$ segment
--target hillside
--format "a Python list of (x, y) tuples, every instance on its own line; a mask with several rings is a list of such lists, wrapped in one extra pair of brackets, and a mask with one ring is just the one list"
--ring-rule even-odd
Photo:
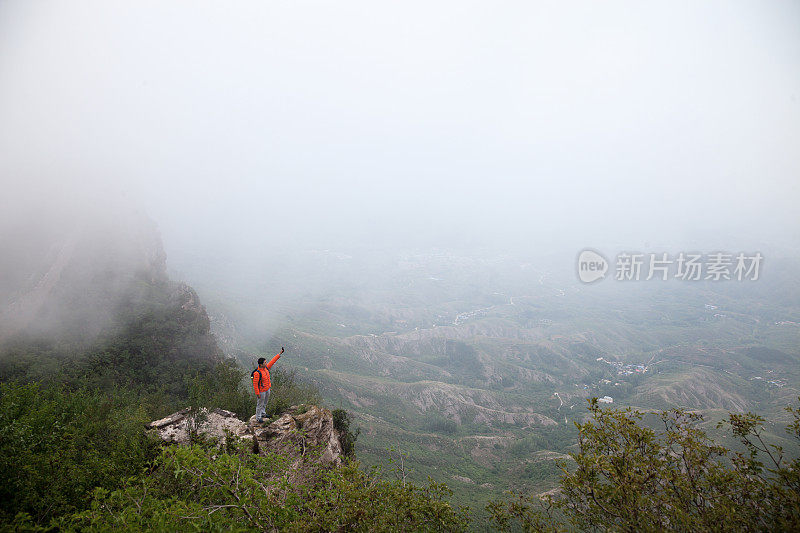
[[(351, 431), (348, 413), (308, 404), (320, 401), (315, 387), (297, 381), (292, 373), (273, 368), (271, 400), (266, 415), (275, 419), (261, 427), (250, 416), (255, 405), (243, 371), (218, 348), (205, 310), (196, 292), (188, 285), (170, 280), (164, 270), (164, 255), (157, 233), (147, 219), (133, 219), (124, 232), (100, 219), (61, 240), (56, 227), (47, 239), (26, 233), (25, 245), (35, 253), (4, 257), (4, 267), (14, 275), (20, 267), (35, 274), (5, 279), (3, 309), (6, 320), (0, 345), (0, 478), (0, 529), (74, 531), (212, 529), (240, 530), (286, 528), (305, 531), (334, 530), (343, 522), (361, 527), (378, 521), (388, 530), (423, 530), (439, 523), (438, 529), (459, 531), (467, 526), (467, 512), (450, 506), (447, 488), (387, 481), (349, 461), (357, 434)], [(180, 450), (162, 446), (161, 438), (190, 445)], [(223, 438), (223, 448), (207, 438), (210, 433)], [(227, 438), (234, 433), (244, 438), (239, 443)], [(230, 486), (221, 493), (215, 486)]]
[(19, 377), (34, 379), (38, 376), (53, 376), (54, 370), (76, 374), (87, 374), (98, 382), (109, 379), (140, 383), (168, 383), (171, 390), (185, 389), (184, 374), (197, 362), (209, 368), (224, 359), (210, 330), (209, 318), (196, 292), (189, 285), (173, 281), (166, 275), (166, 255), (154, 223), (135, 209), (74, 211), (63, 208), (59, 218), (33, 210), (17, 226), (4, 228), (0, 242), (6, 252), (0, 261), (0, 374), (3, 380)]
[[(241, 346), (266, 353), (270, 346), (284, 345), (293, 355), (280, 362), (314, 381), (328, 401), (352, 411), (362, 428), (359, 457), (374, 465), (404, 452), (415, 480), (424, 480), (428, 475), (450, 484), (462, 501), (479, 504), (509, 488), (543, 493), (558, 482), (552, 459), (571, 451), (576, 437), (574, 423), (584, 420), (587, 398), (610, 396), (616, 406), (632, 406), (646, 411), (679, 407), (706, 413), (714, 420), (724, 411), (760, 413), (778, 427), (787, 420), (783, 409), (800, 391), (800, 328), (796, 325), (800, 301), (779, 287), (798, 284), (796, 262), (775, 263), (775, 277), (750, 287), (708, 283), (665, 287), (654, 284), (583, 286), (545, 261), (440, 252), (435, 253), (358, 255), (354, 252), (302, 256), (303, 287), (297, 287), (294, 299), (268, 299), (261, 290), (286, 294), (294, 287), (285, 277), (266, 277), (256, 291), (242, 278), (235, 284), (217, 279), (209, 287), (198, 277), (196, 283), (211, 302), (211, 314), (227, 322), (252, 310), (269, 337), (248, 334), (253, 325), (242, 319), (232, 337)], [(276, 261), (294, 266), (290, 258), (280, 257)]]

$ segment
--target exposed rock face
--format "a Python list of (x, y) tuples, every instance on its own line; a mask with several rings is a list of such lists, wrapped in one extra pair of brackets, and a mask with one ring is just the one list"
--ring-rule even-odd
[(194, 289), (188, 285), (183, 283), (169, 282), (170, 291), (167, 304), (177, 312), (175, 316), (182, 328), (192, 332), (189, 342), (184, 349), (195, 357), (216, 360), (221, 359), (224, 355), (210, 329), (210, 322), (205, 308), (201, 303), (199, 297)]
[(18, 333), (58, 335), (76, 332), (81, 339), (94, 337), (111, 325), (120, 307), (135, 303), (140, 297), (140, 286), (163, 283), (167, 280), (166, 258), (159, 233), (154, 223), (143, 213), (129, 206), (112, 209), (81, 209), (74, 207), (25, 213), (16, 226), (0, 233), (3, 255), (0, 264), (0, 337)]
[[(157, 227), (142, 211), (124, 202), (94, 206), (85, 199), (72, 205), (32, 205), (31, 209), (18, 212), (8, 225), (0, 225), (0, 352), (7, 345), (39, 341), (73, 345), (76, 353), (89, 351), (85, 348), (127, 336), (146, 338), (138, 334), (143, 324), (166, 323), (168, 327), (159, 329), (164, 348), (161, 354), (166, 359), (219, 360), (224, 356), (210, 330), (209, 318), (196, 292), (187, 285), (170, 280), (166, 271), (166, 256)], [(9, 216), (0, 211), (0, 218)]]
[(301, 457), (311, 449), (319, 454), (319, 461), (325, 464), (342, 464), (342, 449), (339, 432), (334, 428), (332, 411), (316, 406), (310, 406), (306, 411), (301, 413), (297, 407), (293, 407), (279, 418), (265, 427), (260, 427), (256, 422), (255, 415), (250, 420), (250, 428), (256, 439), (254, 445), (261, 454), (273, 452), (278, 452), (295, 456), (299, 453)]
[(209, 411), (204, 408), (195, 413), (188, 408), (172, 414), (162, 419), (154, 421), (147, 425), (147, 429), (154, 430), (165, 443), (190, 444), (196, 435), (218, 439), (223, 443), (228, 435), (238, 438), (252, 438), (247, 424), (237, 418), (235, 413), (220, 409)]
[(228, 435), (237, 439), (251, 441), (253, 452), (263, 455), (277, 453), (289, 458), (293, 469), (300, 469), (302, 464), (307, 461), (329, 465), (338, 465), (342, 463), (342, 450), (340, 434), (333, 425), (333, 416), (330, 410), (313, 405), (306, 407), (294, 406), (276, 420), (267, 425), (259, 425), (253, 416), (248, 424), (238, 419), (234, 413), (220, 409), (209, 411), (204, 408), (195, 413), (190, 409), (184, 409), (147, 425), (147, 429), (154, 432), (166, 443), (189, 444), (198, 436), (216, 439), (223, 445)]

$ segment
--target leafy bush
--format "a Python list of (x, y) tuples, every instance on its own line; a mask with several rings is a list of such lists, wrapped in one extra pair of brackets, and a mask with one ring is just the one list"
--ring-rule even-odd
[(212, 370), (204, 372), (198, 372), (188, 379), (188, 396), (189, 404), (194, 407), (221, 408), (234, 412), (241, 418), (246, 420), (255, 413), (255, 399), (248, 373), (242, 369), (232, 360), (226, 360), (216, 365)]
[(118, 491), (96, 490), (90, 509), (54, 523), (62, 529), (79, 529), (83, 531), (137, 531), (148, 530), (171, 531), (195, 530), (210, 531), (258, 531), (271, 530), (294, 531), (461, 531), (467, 526), (467, 515), (463, 509), (454, 509), (446, 500), (450, 493), (445, 486), (432, 483), (425, 487), (380, 480), (376, 474), (364, 473), (356, 462), (333, 469), (319, 468), (303, 482), (290, 482), (285, 474), (287, 460), (280, 456), (261, 457), (242, 450), (238, 453), (216, 455), (213, 450), (199, 446), (165, 448), (149, 475), (132, 481)]
[(360, 432), (360, 428), (357, 428), (354, 433), (350, 430), (351, 418), (349, 413), (343, 409), (336, 409), (332, 411), (334, 428), (339, 432), (342, 449), (343, 454), (347, 457), (352, 456), (355, 450), (355, 443)]
[[(746, 453), (735, 452), (713, 443), (699, 427), (702, 415), (679, 410), (661, 412), (662, 432), (641, 425), (642, 414), (629, 408), (624, 410), (603, 409), (594, 398), (590, 404), (591, 420), (579, 426), (579, 451), (570, 455), (576, 464), (570, 469), (562, 462), (562, 478), (558, 496), (549, 496), (541, 500), (522, 496), (505, 502), (495, 501), (486, 506), (496, 527), (504, 531), (515, 527), (530, 531), (561, 530), (567, 525), (557, 520), (555, 512), (561, 513), (570, 525), (585, 530), (618, 531), (783, 531), (800, 529), (800, 459), (786, 460), (783, 448), (764, 443), (761, 425), (765, 420), (753, 414), (731, 414), (725, 423), (741, 441)], [(788, 407), (794, 419), (786, 430), (800, 443), (800, 409)]]
[(112, 396), (85, 389), (70, 391), (63, 387), (43, 388), (36, 384), (21, 384), (13, 382), (0, 385), (0, 480), (0, 521), (8, 522), (19, 512), (29, 513), (37, 523), (46, 523), (52, 517), (84, 508), (89, 503), (91, 491), (96, 487), (116, 488), (126, 477), (140, 474), (147, 463), (157, 455), (158, 445), (147, 439), (142, 430), (147, 417), (131, 395), (122, 391)]
[[(266, 416), (270, 418), (276, 415), (280, 415), (294, 405), (299, 405), (304, 403), (315, 404), (321, 403), (321, 398), (318, 390), (314, 385), (306, 383), (299, 379), (294, 369), (286, 370), (274, 367), (270, 372), (271, 384), (270, 399), (266, 409)], [(255, 407), (255, 399), (253, 399), (253, 410)]]

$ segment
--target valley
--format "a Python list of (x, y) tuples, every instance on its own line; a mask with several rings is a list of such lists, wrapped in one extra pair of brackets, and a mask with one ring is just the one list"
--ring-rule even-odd
[[(281, 362), (318, 387), (329, 404), (352, 411), (361, 430), (357, 455), (367, 465), (396, 465), (400, 456), (408, 476), (419, 482), (431, 477), (449, 484), (460, 501), (478, 507), (507, 490), (540, 493), (556, 487), (559, 471), (554, 460), (572, 452), (577, 437), (574, 424), (585, 419), (588, 397), (603, 398), (614, 407), (631, 407), (645, 411), (680, 408), (704, 413), (708, 431), (725, 412), (754, 411), (779, 428), (788, 419), (782, 409), (800, 394), (800, 328), (786, 323), (800, 319), (800, 303), (795, 299), (772, 300), (775, 284), (798, 285), (791, 263), (755, 288), (711, 283), (665, 287), (656, 283), (583, 285), (552, 263), (508, 257), (465, 255), (440, 251), (433, 253), (361, 256), (353, 252), (322, 255), (320, 265), (303, 264), (307, 285), (266, 313), (261, 305), (269, 294), (227, 287), (227, 292), (206, 294), (214, 326), (218, 314), (212, 302), (224, 300), (240, 316), (261, 315), (260, 326), (242, 325), (240, 331), (268, 330), (268, 336), (235, 334), (240, 360), (247, 367), (254, 353), (268, 354), (275, 346), (286, 346), (288, 355)], [(292, 288), (279, 278), (272, 281), (284, 295)], [(784, 437), (778, 429), (771, 437), (779, 443)], [(204, 282), (192, 279), (202, 294)]]

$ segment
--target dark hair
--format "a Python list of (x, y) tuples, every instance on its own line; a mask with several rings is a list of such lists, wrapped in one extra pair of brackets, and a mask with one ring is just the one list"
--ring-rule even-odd
[(263, 357), (258, 359), (258, 365), (262, 365), (265, 361), (265, 357), (264, 359)]

